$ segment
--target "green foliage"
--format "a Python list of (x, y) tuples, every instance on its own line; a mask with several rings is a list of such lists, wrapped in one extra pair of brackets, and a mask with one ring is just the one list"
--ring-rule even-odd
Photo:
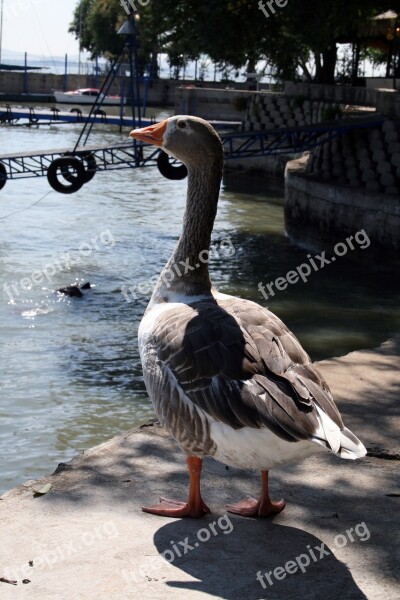
[(89, 51), (94, 56), (101, 54), (101, 52), (96, 53), (93, 42), (93, 33), (91, 29), (91, 24), (89, 20), (89, 16), (96, 0), (81, 0), (76, 6), (74, 11), (73, 20), (69, 27), (69, 32), (75, 34), (76, 39), (80, 40), (80, 47)]
[(116, 34), (118, 27), (122, 24), (121, 11), (122, 9), (120, 3), (116, 0), (100, 0), (96, 1), (92, 1), (88, 21), (88, 25), (92, 34), (92, 42), (95, 53), (101, 53), (107, 56), (115, 56), (120, 52), (123, 42), (122, 38)]
[(387, 52), (378, 49), (372, 48), (364, 48), (361, 54), (361, 60), (369, 60), (375, 68), (376, 67), (386, 63), (387, 59)]
[[(249, 71), (253, 71), (258, 61), (264, 59), (274, 68), (277, 77), (281, 79), (296, 79), (300, 67), (307, 79), (312, 80), (306, 64), (312, 56), (316, 70), (315, 81), (333, 83), (336, 60), (337, 43), (356, 42), (360, 25), (367, 24), (373, 15), (393, 7), (393, 0), (332, 0), (328, 3), (317, 0), (290, 0), (284, 8), (276, 7), (276, 12), (267, 18), (259, 8), (257, 0), (152, 0), (142, 7), (137, 3), (139, 19), (137, 28), (140, 54), (142, 65), (150, 61), (156, 72), (157, 54), (166, 51), (171, 66), (177, 75), (187, 61), (194, 60), (206, 55), (223, 68), (225, 80), (229, 81), (232, 70), (245, 67)], [(80, 13), (83, 21), (81, 32), (82, 46), (95, 55), (113, 56), (118, 52), (121, 41), (116, 31), (126, 18), (126, 14), (119, 0), (79, 0), (70, 30), (78, 36), (80, 29)]]
[(76, 6), (74, 11), (73, 20), (70, 25), (69, 30), (80, 42), (81, 48), (91, 52), (92, 57), (103, 55), (108, 56), (118, 54), (121, 47), (122, 41), (116, 34), (117, 13), (118, 5), (120, 7), (118, 0), (113, 0), (110, 2), (105, 2), (101, 0), (80, 0)]

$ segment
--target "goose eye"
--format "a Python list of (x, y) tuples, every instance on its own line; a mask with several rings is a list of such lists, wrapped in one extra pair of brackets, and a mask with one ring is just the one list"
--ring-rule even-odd
[(177, 123), (177, 126), (182, 129), (186, 128), (186, 123), (183, 121), (181, 121)]

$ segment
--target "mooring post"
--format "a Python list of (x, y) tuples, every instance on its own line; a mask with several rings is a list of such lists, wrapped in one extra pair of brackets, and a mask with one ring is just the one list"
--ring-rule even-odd
[(66, 52), (65, 57), (65, 61), (64, 76), (63, 91), (68, 91), (68, 55)]
[(25, 52), (24, 57), (24, 70), (23, 89), (23, 93), (28, 94), (29, 90), (28, 79), (28, 75), (27, 52)]

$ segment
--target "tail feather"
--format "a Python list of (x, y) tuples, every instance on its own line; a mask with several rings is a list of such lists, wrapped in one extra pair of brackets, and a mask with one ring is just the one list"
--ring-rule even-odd
[(367, 450), (362, 443), (349, 429), (345, 427), (341, 432), (340, 445), (340, 454), (341, 458), (348, 459), (352, 459), (352, 460), (363, 457), (367, 454)]
[(360, 458), (366, 455), (367, 451), (361, 441), (346, 427), (342, 430), (339, 427), (318, 405), (315, 405), (319, 426), (311, 440), (325, 447), (335, 454), (345, 459), (355, 459)]

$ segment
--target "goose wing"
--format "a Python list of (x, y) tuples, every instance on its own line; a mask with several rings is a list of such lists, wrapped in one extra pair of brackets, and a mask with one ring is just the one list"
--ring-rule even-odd
[(214, 419), (227, 424), (234, 429), (267, 427), (280, 437), (288, 441), (313, 440), (323, 444), (334, 452), (338, 452), (340, 445), (340, 430), (344, 429), (343, 422), (326, 383), (311, 363), (310, 359), (296, 338), (274, 314), (253, 302), (241, 299), (230, 298), (219, 300), (209, 300), (176, 307), (164, 312), (154, 324), (150, 342), (154, 356), (163, 374), (158, 391), (168, 382), (168, 388), (173, 387), (175, 395), (179, 386), (179, 396), (184, 395), (196, 407)]

